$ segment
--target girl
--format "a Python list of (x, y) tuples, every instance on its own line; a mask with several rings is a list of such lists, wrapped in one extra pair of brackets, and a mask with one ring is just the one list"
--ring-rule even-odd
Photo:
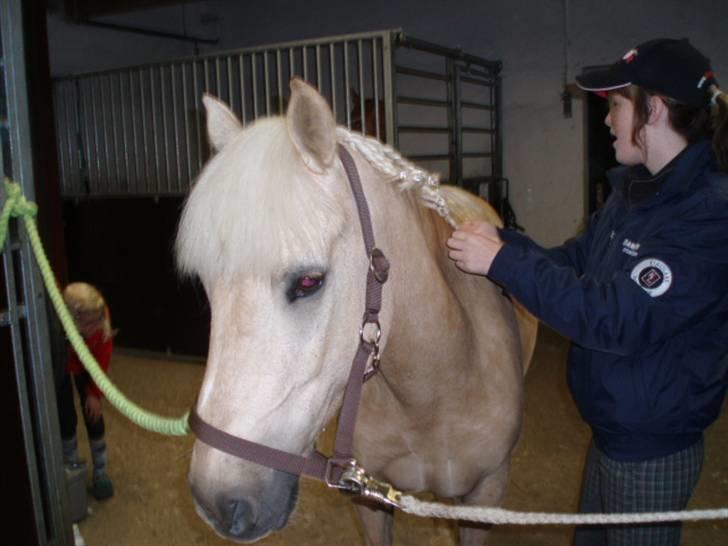
[[(568, 377), (570, 390), (593, 435), (584, 471), (580, 511), (585, 512), (647, 512), (685, 509), (699, 476), (703, 459), (703, 432), (719, 415), (726, 388), (728, 357), (728, 174), (728, 98), (719, 90), (708, 60), (686, 40), (659, 39), (636, 46), (609, 68), (588, 72), (576, 79), (581, 88), (607, 96), (610, 107), (605, 122), (614, 138), (615, 159), (622, 165), (607, 173), (614, 190), (603, 209), (592, 218), (584, 234), (558, 248), (545, 250), (523, 235), (484, 224), (464, 225), (449, 238), (450, 256), (464, 271), (489, 276), (542, 320), (571, 340)], [(679, 523), (577, 529), (575, 545), (679, 546), (681, 530)], [(711, 126), (711, 109), (716, 116)]]
[[(110, 498), (113, 494), (113, 485), (106, 472), (107, 451), (105, 439), (105, 428), (102, 410), (102, 394), (83, 366), (73, 348), (69, 347), (67, 365), (59, 396), (59, 409), (64, 463), (70, 465), (82, 464), (78, 452), (76, 435), (77, 419), (74, 404), (72, 381), (73, 377), (83, 410), (83, 416), (89, 440), (93, 466), (92, 494), (98, 500)], [(90, 351), (104, 372), (108, 372), (113, 346), (109, 311), (104, 299), (98, 290), (90, 284), (79, 282), (70, 284), (64, 289), (63, 297), (79, 331)]]

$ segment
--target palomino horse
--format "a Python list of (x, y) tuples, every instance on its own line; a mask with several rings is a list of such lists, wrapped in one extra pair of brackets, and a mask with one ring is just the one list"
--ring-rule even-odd
[[(518, 315), (511, 300), (488, 280), (459, 272), (447, 257), (445, 242), (452, 229), (434, 212), (420, 203), (425, 186), (437, 190), (436, 179), (377, 141), (336, 126), (330, 108), (314, 88), (294, 79), (287, 116), (259, 120), (244, 129), (226, 105), (206, 95), (209, 138), (217, 153), (204, 168), (185, 205), (176, 245), (182, 271), (199, 275), (211, 305), (211, 332), (207, 367), (197, 403), (199, 418), (231, 435), (295, 454), (309, 454), (320, 431), (336, 415), (359, 336), (367, 266), (355, 204), (336, 150), (342, 144), (354, 158), (369, 205), (377, 243), (392, 262), (381, 313), (381, 371), (364, 385), (354, 445), (358, 462), (371, 474), (409, 492), (427, 491), (468, 504), (498, 505), (508, 481), (510, 454), (518, 436), (522, 415), (523, 376), (533, 349), (536, 323), (529, 315)], [(234, 457), (197, 440), (193, 450), (189, 478), (198, 513), (223, 537), (250, 542), (284, 526), (296, 504), (298, 478)], [(380, 545), (391, 543), (391, 512), (360, 502), (367, 543)], [(483, 544), (487, 530), (471, 526), (460, 530), (462, 544)], [(488, 209), (458, 192), (459, 209)]]

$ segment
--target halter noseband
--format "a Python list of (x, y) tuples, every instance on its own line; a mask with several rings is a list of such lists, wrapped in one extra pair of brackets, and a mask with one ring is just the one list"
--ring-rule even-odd
[[(360, 341), (352, 363), (340, 413), (334, 447), (334, 455), (329, 458), (314, 450), (309, 456), (296, 455), (231, 435), (205, 422), (193, 407), (189, 419), (189, 425), (200, 441), (231, 455), (280, 471), (295, 475), (306, 475), (325, 482), (328, 486), (356, 494), (372, 497), (389, 504), (397, 505), (400, 494), (388, 484), (375, 480), (366, 474), (353, 457), (353, 438), (363, 382), (377, 371), (379, 363), (379, 341), (381, 334), (379, 319), (382, 301), (382, 288), (388, 277), (389, 263), (381, 250), (376, 247), (369, 209), (354, 160), (350, 154), (342, 145), (338, 143), (338, 154), (346, 172), (357, 207), (365, 248), (369, 261), (366, 286), (365, 309), (360, 330)], [(366, 368), (371, 358), (371, 366)]]

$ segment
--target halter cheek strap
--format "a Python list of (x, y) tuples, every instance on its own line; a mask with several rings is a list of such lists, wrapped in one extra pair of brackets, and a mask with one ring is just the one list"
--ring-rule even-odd
[[(333, 457), (327, 458), (315, 450), (308, 457), (289, 453), (231, 435), (205, 422), (193, 408), (189, 418), (189, 425), (200, 441), (231, 455), (280, 471), (295, 475), (306, 475), (326, 482), (329, 486), (376, 498), (395, 505), (398, 493), (387, 484), (383, 484), (365, 475), (353, 457), (353, 438), (363, 381), (377, 370), (379, 358), (379, 341), (381, 333), (379, 314), (381, 309), (383, 283), (388, 279), (389, 263), (382, 251), (376, 248), (369, 209), (354, 160), (348, 151), (339, 143), (338, 154), (343, 165), (356, 203), (365, 248), (369, 261), (366, 286), (365, 307), (360, 333), (360, 341), (350, 371), (340, 412)], [(372, 372), (367, 372), (367, 364), (372, 361)]]

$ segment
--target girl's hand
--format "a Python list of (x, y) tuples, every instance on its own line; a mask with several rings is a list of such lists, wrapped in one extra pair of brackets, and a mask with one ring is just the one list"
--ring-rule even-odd
[(90, 422), (94, 423), (98, 421), (102, 415), (102, 404), (100, 399), (96, 396), (92, 394), (88, 394), (86, 398), (84, 410), (86, 415)]
[(449, 256), (455, 263), (457, 267), (466, 272), (483, 275), (487, 275), (494, 259), (504, 244), (498, 234), (497, 229), (494, 225), (484, 222), (468, 222), (462, 224), (447, 241), (447, 245), (450, 249)]

